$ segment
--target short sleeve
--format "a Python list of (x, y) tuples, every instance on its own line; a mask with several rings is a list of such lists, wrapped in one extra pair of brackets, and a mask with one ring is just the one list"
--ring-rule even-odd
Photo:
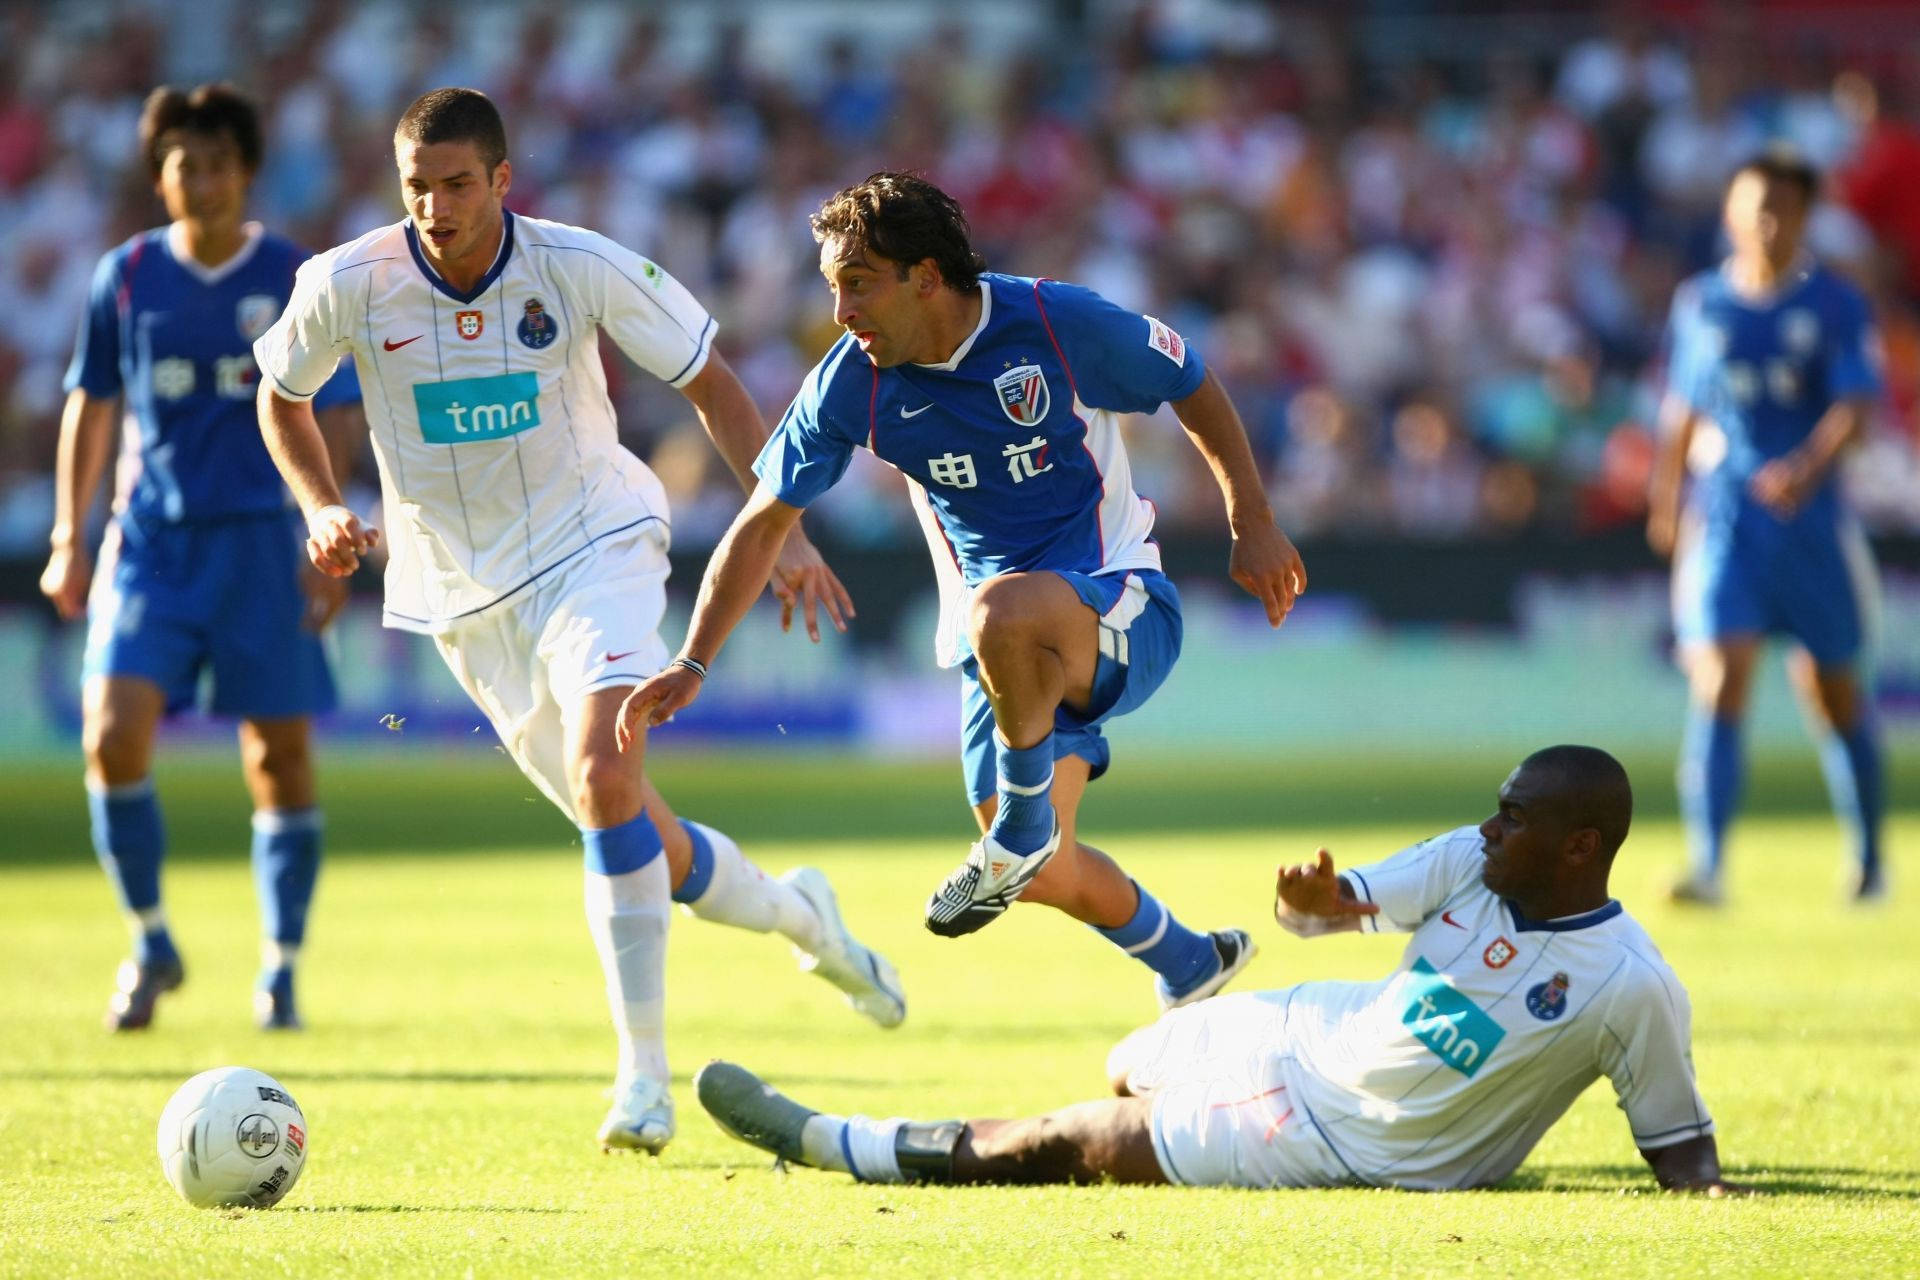
[(1600, 1066), (1614, 1087), (1620, 1108), (1626, 1113), (1636, 1147), (1649, 1151), (1713, 1133), (1714, 1125), (1697, 1087), (1691, 1052), (1691, 1005), (1684, 989), (1664, 964), (1636, 955), (1628, 961), (1637, 971), (1620, 989), (1602, 1021), (1598, 1050)]
[(1437, 911), (1462, 887), (1477, 882), (1481, 865), (1482, 839), (1476, 827), (1468, 826), (1434, 837), (1366, 867), (1350, 868), (1340, 873), (1357, 898), (1379, 906), (1379, 914), (1362, 918), (1364, 929), (1376, 932), (1408, 932), (1418, 928)]
[(1832, 317), (1827, 328), (1826, 353), (1829, 396), (1835, 400), (1859, 397), (1877, 398), (1882, 392), (1881, 364), (1878, 334), (1867, 301), (1852, 289), (1843, 288), (1838, 291)]
[(587, 255), (591, 262), (587, 295), (590, 316), (640, 368), (676, 388), (694, 379), (706, 364), (717, 329), (716, 323), (694, 296), (660, 266), (601, 235), (569, 252)]
[(1687, 283), (1677, 290), (1670, 311), (1666, 337), (1667, 355), (1667, 388), (1669, 393), (1697, 412), (1703, 408), (1706, 394), (1707, 362), (1697, 286)]
[(282, 397), (296, 401), (310, 401), (323, 389), (350, 345), (345, 333), (347, 319), (331, 286), (333, 268), (330, 254), (307, 260), (298, 270), (291, 298), (277, 322), (253, 344), (256, 363)]
[(91, 397), (104, 400), (117, 397), (123, 388), (120, 361), (119, 292), (126, 258), (124, 254), (116, 252), (103, 256), (96, 268), (90, 286), (86, 310), (80, 324), (72, 360), (64, 381), (65, 391), (81, 390)]
[(1076, 396), (1089, 407), (1121, 412), (1149, 413), (1170, 402), (1184, 399), (1198, 389), (1205, 377), (1204, 361), (1180, 335), (1162, 321), (1125, 310), (1084, 287), (1043, 280), (1034, 286), (1041, 314), (1069, 372)]
[(341, 358), (333, 374), (314, 397), (313, 404), (316, 412), (346, 404), (359, 403), (362, 397), (354, 360), (349, 356)]
[(809, 376), (773, 431), (752, 468), (763, 484), (784, 504), (805, 508), (831, 488), (844, 474), (865, 434), (831, 403), (835, 376), (851, 342), (844, 338)]

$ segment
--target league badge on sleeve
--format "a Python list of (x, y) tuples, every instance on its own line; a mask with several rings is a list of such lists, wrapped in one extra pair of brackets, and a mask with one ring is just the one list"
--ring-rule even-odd
[(1050, 407), (1050, 393), (1041, 368), (1037, 365), (1025, 364), (1011, 369), (995, 378), (993, 385), (1003, 410), (1011, 420), (1022, 426), (1034, 426), (1044, 419)]
[(1525, 1001), (1529, 1013), (1539, 1020), (1548, 1021), (1556, 1020), (1563, 1015), (1567, 1007), (1567, 994), (1570, 984), (1569, 976), (1563, 971), (1555, 973), (1551, 979), (1535, 986), (1528, 991)]
[(1148, 345), (1180, 367), (1184, 368), (1185, 347), (1183, 338), (1169, 326), (1152, 316), (1144, 316), (1149, 326)]
[(282, 311), (282, 301), (273, 295), (254, 294), (242, 297), (236, 305), (236, 325), (241, 335), (248, 343), (252, 343), (269, 330)]
[(519, 340), (527, 347), (538, 350), (549, 346), (557, 336), (557, 325), (545, 309), (543, 299), (533, 298), (525, 302), (523, 316), (516, 327)]
[(455, 313), (455, 324), (458, 335), (465, 340), (476, 340), (482, 335), (484, 324), (484, 313), (478, 310), (463, 310)]

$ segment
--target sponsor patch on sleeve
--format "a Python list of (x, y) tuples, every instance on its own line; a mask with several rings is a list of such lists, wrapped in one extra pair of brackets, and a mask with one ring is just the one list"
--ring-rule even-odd
[(1185, 349), (1184, 341), (1179, 334), (1166, 324), (1151, 316), (1145, 316), (1149, 326), (1148, 343), (1151, 348), (1159, 352), (1178, 366), (1184, 367)]

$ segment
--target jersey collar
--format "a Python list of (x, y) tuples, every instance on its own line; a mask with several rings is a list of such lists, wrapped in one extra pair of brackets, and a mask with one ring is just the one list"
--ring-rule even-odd
[(215, 266), (207, 266), (193, 257), (186, 246), (184, 230), (179, 222), (170, 223), (165, 230), (164, 243), (169, 256), (184, 270), (204, 285), (214, 285), (240, 269), (251, 259), (262, 240), (263, 230), (261, 223), (250, 221), (243, 225), (243, 245), (226, 260)]
[(430, 264), (419, 245), (417, 233), (409, 217), (404, 224), (407, 243), (417, 266), (429, 283), (440, 292), (460, 303), (470, 303), (482, 295), (499, 277), (511, 256), (514, 243), (514, 215), (508, 210), (503, 209), (503, 234), (500, 247), (492, 264), (472, 290), (463, 293), (450, 285)]
[(1734, 282), (1732, 271), (1732, 258), (1723, 259), (1717, 271), (1717, 275), (1729, 298), (1750, 309), (1762, 309), (1774, 306), (1797, 291), (1811, 279), (1817, 266), (1816, 260), (1804, 248), (1796, 257), (1793, 263), (1772, 288), (1758, 294), (1750, 294), (1742, 291)]
[(992, 289), (983, 278), (978, 285), (981, 295), (981, 315), (975, 328), (957, 348), (949, 359), (943, 362), (928, 364), (916, 363), (915, 367), (939, 371), (953, 371), (967, 355), (985, 329), (990, 319), (992, 303)]
[(1584, 913), (1541, 921), (1536, 921), (1526, 917), (1513, 901), (1502, 899), (1503, 904), (1506, 908), (1516, 929), (1521, 932), (1541, 931), (1562, 932), (1583, 929), (1611, 919), (1624, 912), (1620, 901), (1611, 899), (1600, 907)]

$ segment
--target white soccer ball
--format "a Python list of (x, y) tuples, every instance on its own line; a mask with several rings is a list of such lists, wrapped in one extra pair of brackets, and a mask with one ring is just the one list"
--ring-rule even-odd
[(200, 1073), (182, 1085), (165, 1107), (158, 1125), (157, 1150), (167, 1181), (190, 1203), (199, 1207), (270, 1207), (278, 1202), (299, 1178), (307, 1152), (307, 1123), (299, 1106), (277, 1081), (262, 1072), (234, 1065)]

